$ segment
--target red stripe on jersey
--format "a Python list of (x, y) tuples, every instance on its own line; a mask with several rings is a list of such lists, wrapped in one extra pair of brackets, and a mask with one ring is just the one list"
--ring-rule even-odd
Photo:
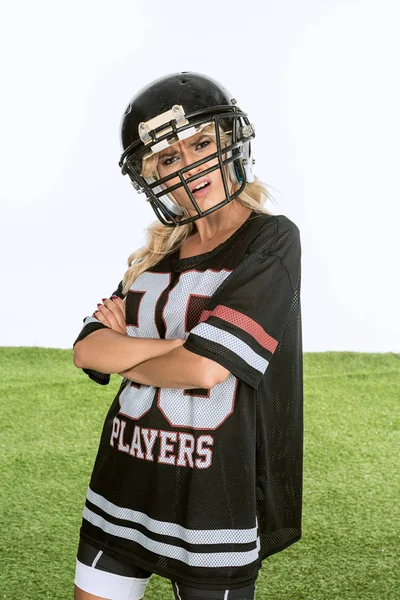
[(268, 334), (265, 331), (257, 322), (240, 312), (222, 305), (218, 305), (213, 311), (204, 310), (201, 315), (199, 323), (203, 322), (211, 316), (215, 316), (230, 323), (252, 335), (255, 340), (262, 346), (273, 354), (278, 344), (278, 341)]

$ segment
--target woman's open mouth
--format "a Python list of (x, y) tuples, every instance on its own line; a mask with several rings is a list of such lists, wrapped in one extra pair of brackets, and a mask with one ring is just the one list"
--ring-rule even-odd
[(191, 189), (191, 191), (194, 197), (197, 198), (204, 196), (208, 193), (211, 185), (211, 183), (210, 179), (206, 178), (204, 178)]

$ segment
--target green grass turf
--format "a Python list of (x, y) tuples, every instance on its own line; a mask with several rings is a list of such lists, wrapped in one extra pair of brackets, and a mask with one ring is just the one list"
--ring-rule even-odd
[[(399, 512), (400, 400), (400, 354), (310, 353), (304, 355), (305, 394), (305, 446), (303, 512), (303, 537), (299, 542), (264, 561), (257, 584), (256, 600), (394, 600), (400, 598), (400, 516)], [(0, 509), (0, 599), (28, 600), (33, 599), (66, 600), (72, 598), (75, 556), (83, 505), (104, 417), (119, 386), (120, 376), (112, 376), (110, 386), (98, 386), (72, 364), (72, 350), (10, 347), (0, 349), (1, 381), (0, 386), (0, 462), (1, 484)], [(154, 575), (147, 588), (145, 600), (174, 600), (169, 581)]]

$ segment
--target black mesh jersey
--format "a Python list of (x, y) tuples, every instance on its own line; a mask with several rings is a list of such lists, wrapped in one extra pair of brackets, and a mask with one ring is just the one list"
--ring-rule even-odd
[[(301, 536), (303, 439), (303, 372), (300, 292), (301, 248), (298, 227), (285, 216), (261, 214), (253, 211), (239, 229), (227, 240), (211, 251), (194, 257), (180, 259), (178, 251), (172, 253), (136, 279), (129, 290), (126, 302), (127, 333), (131, 336), (168, 339), (181, 338), (187, 350), (214, 360), (231, 371), (226, 381), (210, 389), (168, 389), (142, 385), (124, 378), (106, 418), (85, 504), (81, 532), (82, 538), (119, 559), (191, 587), (214, 590), (242, 587), (255, 581), (263, 559), (299, 540)], [(92, 317), (86, 317), (77, 341), (104, 325)], [(86, 373), (96, 382), (107, 385), (111, 376), (87, 369)], [(122, 298), (122, 281), (115, 292)]]

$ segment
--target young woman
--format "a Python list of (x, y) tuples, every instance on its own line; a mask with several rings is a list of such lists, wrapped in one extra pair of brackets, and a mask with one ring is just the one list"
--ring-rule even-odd
[(265, 187), (253, 176), (251, 143), (255, 130), (228, 91), (211, 78), (193, 73), (179, 73), (158, 79), (137, 94), (128, 105), (120, 127), (123, 150), (120, 165), (139, 192), (144, 192), (159, 220), (150, 226), (147, 245), (129, 256), (127, 270), (111, 298), (104, 298), (91, 318), (87, 317), (74, 346), (74, 363), (99, 384), (108, 384), (112, 372), (124, 377), (106, 418), (84, 508), (74, 585), (76, 600), (103, 598), (114, 600), (140, 600), (153, 572), (171, 580), (176, 600), (254, 600), (255, 584), (262, 560), (301, 539), (303, 428), (303, 379), (300, 292), (301, 245), (298, 227), (284, 215), (271, 215), (262, 205), (269, 196)]

